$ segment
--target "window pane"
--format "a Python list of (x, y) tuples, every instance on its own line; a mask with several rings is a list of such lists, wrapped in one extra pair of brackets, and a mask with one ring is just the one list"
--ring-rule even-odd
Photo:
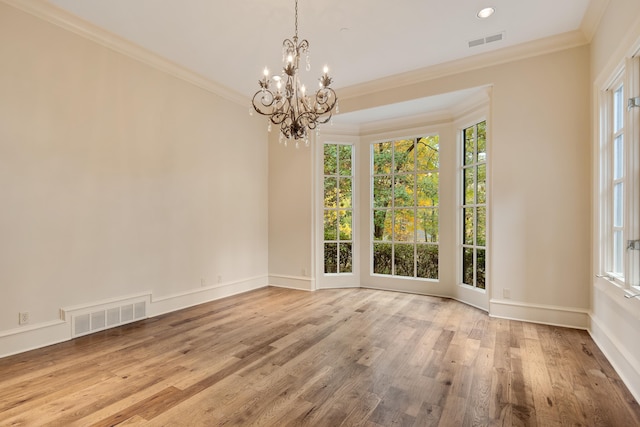
[(624, 275), (623, 266), (623, 256), (624, 252), (623, 239), (623, 234), (621, 230), (616, 230), (613, 234), (613, 272), (620, 275)]
[(486, 246), (486, 207), (477, 207), (476, 230), (476, 246)]
[(374, 240), (378, 241), (381, 240), (387, 241), (391, 241), (392, 233), (392, 210), (373, 210), (373, 216)]
[(340, 177), (339, 181), (339, 207), (344, 208), (348, 208), (352, 207), (352, 178)]
[(434, 173), (421, 174), (417, 174), (416, 178), (417, 180), (417, 198), (416, 205), (425, 207), (438, 206), (439, 202), (439, 172), (432, 172)]
[(486, 162), (486, 121), (477, 124), (477, 162)]
[(623, 186), (623, 182), (618, 182), (620, 183), (615, 184), (613, 190), (613, 227), (623, 227), (623, 199), (624, 195)]
[(414, 175), (395, 175), (394, 196), (394, 201), (395, 207), (414, 206)]
[(436, 170), (439, 168), (439, 137), (437, 136), (432, 136), (420, 138), (417, 143), (417, 170), (421, 171)]
[(478, 288), (485, 289), (486, 285), (485, 284), (485, 270), (486, 272), (485, 263), (485, 249), (477, 249), (476, 254), (477, 258), (476, 263), (477, 263), (476, 274), (476, 287)]
[(415, 221), (414, 216), (414, 209), (400, 209), (394, 211), (395, 215), (394, 241), (409, 242), (413, 242), (414, 240)]
[(392, 194), (392, 176), (378, 176), (373, 178), (373, 208), (382, 207), (390, 207), (391, 198)]
[(324, 243), (324, 267), (325, 265), (324, 273), (337, 273), (337, 265), (338, 267), (337, 258), (337, 243)]
[(342, 145), (338, 145), (339, 165), (339, 174), (342, 176), (352, 176), (352, 145), (344, 145), (340, 144)]
[(394, 246), (394, 259), (395, 275), (414, 277), (414, 244), (398, 244)]
[(438, 279), (438, 260), (439, 258), (437, 245), (417, 245), (416, 249), (417, 261), (417, 277), (433, 279)]
[(374, 243), (373, 248), (373, 274), (385, 274), (389, 275), (392, 274), (391, 262), (392, 260), (392, 245), (387, 243)]
[(337, 179), (335, 178), (326, 177), (324, 180), (324, 206), (327, 208), (333, 208), (337, 207)]
[(624, 108), (623, 90), (623, 86), (621, 86), (614, 92), (613, 109), (614, 123), (614, 127), (613, 131), (617, 132), (623, 128)]
[(324, 240), (337, 240), (337, 211), (333, 210), (324, 210)]
[(333, 175), (337, 174), (337, 144), (324, 144), (324, 175)]
[(462, 270), (463, 268), (462, 275), (462, 283), (472, 286), (474, 285), (473, 280), (474, 263), (473, 262), (473, 248), (463, 248), (462, 261)]
[(464, 226), (463, 233), (464, 233), (463, 240), (463, 244), (468, 245), (474, 245), (474, 208), (463, 208), (463, 228)]
[(414, 170), (415, 159), (414, 140), (400, 140), (395, 142), (394, 155), (394, 169), (395, 173), (410, 172)]
[(352, 211), (348, 210), (349, 211), (339, 211), (339, 232), (340, 240), (352, 240)]
[(417, 242), (424, 242), (437, 243), (439, 240), (438, 213), (438, 209), (418, 209), (416, 221), (417, 223)]
[(373, 144), (373, 171), (374, 175), (383, 174), (389, 174), (391, 170), (392, 160), (392, 142), (384, 142), (380, 143)]
[(474, 127), (470, 127), (463, 131), (464, 138), (464, 142), (463, 165), (469, 165), (475, 162), (475, 146)]
[(352, 253), (352, 243), (340, 243), (339, 248), (340, 252), (339, 253), (340, 257), (339, 258), (339, 273), (352, 273), (352, 262), (353, 258)]
[(622, 178), (624, 174), (624, 152), (623, 135), (620, 135), (615, 138), (614, 143), (614, 152), (613, 157), (614, 161), (613, 174), (613, 179), (616, 180)]
[(475, 173), (476, 167), (470, 167), (465, 169), (464, 170), (464, 181), (463, 185), (464, 197), (463, 204), (467, 205), (475, 203)]
[(486, 203), (486, 164), (480, 164), (477, 169), (477, 203), (482, 204)]

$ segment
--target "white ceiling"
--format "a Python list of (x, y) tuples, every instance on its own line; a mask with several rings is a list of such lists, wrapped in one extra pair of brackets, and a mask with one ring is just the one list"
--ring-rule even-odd
[[(310, 46), (311, 70), (303, 80), (313, 82), (319, 76), (324, 65), (328, 63), (336, 90), (362, 83), (580, 29), (591, 2), (601, 0), (398, 0), (392, 1), (370, 0), (299, 0), (299, 37), (308, 39)], [(294, 0), (47, 0), (77, 16), (249, 98), (258, 88), (257, 83), (265, 66), (275, 71), (281, 67), (281, 47), (283, 39), (292, 37), (294, 32)], [(468, 48), (468, 41), (503, 32), (505, 40), (474, 48)], [(492, 5), (497, 11), (490, 19), (481, 20), (476, 17), (477, 10)]]

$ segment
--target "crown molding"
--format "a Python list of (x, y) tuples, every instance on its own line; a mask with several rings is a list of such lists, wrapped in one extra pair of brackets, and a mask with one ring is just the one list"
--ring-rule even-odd
[(492, 66), (524, 59), (589, 44), (582, 30), (573, 31), (529, 42), (440, 64), (390, 76), (356, 85), (338, 89), (341, 100), (349, 99), (374, 93), (379, 91), (381, 87), (387, 90), (392, 90), (426, 81), (471, 71)]
[(591, 42), (596, 33), (601, 20), (611, 0), (591, 0), (586, 11), (580, 26), (581, 31), (583, 32), (588, 42)]
[(490, 102), (490, 94), (491, 87), (487, 86), (468, 98), (455, 105), (448, 108), (416, 114), (411, 116), (366, 122), (358, 126), (360, 136), (367, 136), (384, 132), (400, 130), (410, 128), (415, 128), (427, 125), (431, 126), (441, 124), (451, 123), (463, 116), (467, 115), (481, 108), (485, 108)]
[(53, 5), (47, 1), (37, 0), (0, 0), (2, 2), (16, 9), (20, 10), (99, 44), (107, 48), (131, 58), (203, 89), (227, 100), (243, 106), (247, 106), (247, 100), (245, 96), (169, 60), (125, 39), (105, 30)]

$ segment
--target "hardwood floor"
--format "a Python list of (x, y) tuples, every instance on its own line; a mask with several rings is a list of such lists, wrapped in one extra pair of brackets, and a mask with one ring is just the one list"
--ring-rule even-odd
[(640, 426), (640, 407), (585, 331), (488, 318), (486, 313), (452, 300), (364, 289), (320, 291), (313, 293), (273, 288), (266, 288), (0, 360), (0, 425), (110, 426), (114, 425), (205, 426), (353, 426), (472, 426), (496, 425), (507, 426)]

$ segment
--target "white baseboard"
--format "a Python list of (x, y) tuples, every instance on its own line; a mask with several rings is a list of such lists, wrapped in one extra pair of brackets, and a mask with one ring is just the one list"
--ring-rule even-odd
[(271, 286), (292, 289), (310, 291), (315, 291), (315, 279), (305, 276), (272, 275), (269, 275), (269, 285)]
[(70, 340), (73, 336), (73, 323), (74, 315), (80, 315), (97, 311), (103, 308), (107, 309), (118, 305), (121, 301), (130, 300), (135, 297), (136, 300), (147, 300), (148, 309), (144, 318), (151, 317), (219, 299), (260, 288), (268, 286), (267, 280), (268, 276), (264, 275), (209, 287), (200, 288), (177, 294), (156, 298), (150, 293), (146, 293), (84, 304), (60, 309), (60, 319), (21, 327), (0, 332), (0, 358), (6, 357)]
[(489, 316), (499, 318), (509, 319), (549, 325), (588, 330), (589, 322), (589, 314), (587, 310), (568, 307), (552, 306), (547, 305), (527, 304), (508, 300), (490, 299)]
[(223, 298), (261, 288), (268, 286), (267, 276), (263, 275), (245, 279), (192, 290), (162, 297), (152, 297), (149, 310), (149, 316), (151, 317), (179, 310), (200, 304)]
[(629, 353), (624, 345), (620, 343), (613, 333), (595, 316), (591, 315), (591, 325), (588, 331), (593, 340), (603, 353), (634, 397), (640, 403), (640, 360), (635, 356)]
[(62, 320), (55, 320), (53, 321), (36, 324), (1, 332), (0, 335), (0, 358), (44, 347), (66, 341), (71, 337), (71, 324)]

